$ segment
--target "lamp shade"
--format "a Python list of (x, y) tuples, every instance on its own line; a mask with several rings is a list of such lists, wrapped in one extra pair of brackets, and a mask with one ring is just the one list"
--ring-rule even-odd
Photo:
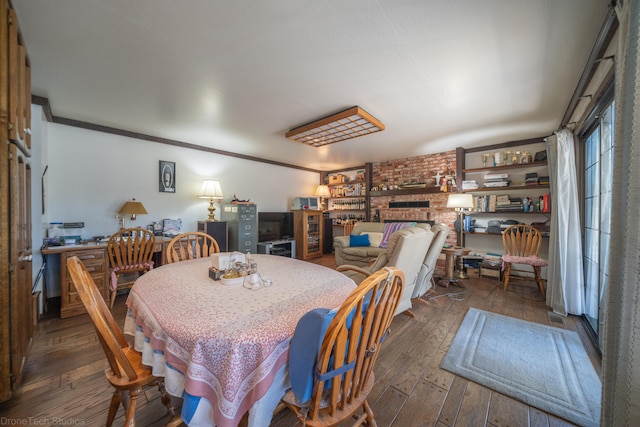
[(119, 215), (129, 215), (148, 214), (147, 210), (144, 207), (142, 203), (135, 200), (135, 198), (130, 201), (125, 202), (118, 212)]
[(326, 185), (318, 185), (315, 195), (317, 196), (324, 197), (330, 197), (331, 194), (330, 193), (329, 187)]
[(448, 198), (447, 204), (447, 208), (464, 209), (470, 209), (474, 207), (473, 196), (470, 194), (454, 193), (456, 194), (450, 194)]
[(221, 187), (219, 182), (215, 180), (204, 180), (202, 184), (200, 192), (198, 196), (200, 198), (215, 198), (220, 199), (224, 197), (222, 192)]

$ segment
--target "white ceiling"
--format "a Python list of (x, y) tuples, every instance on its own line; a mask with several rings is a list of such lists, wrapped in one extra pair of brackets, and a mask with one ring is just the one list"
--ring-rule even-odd
[[(321, 0), (218, 1), (206, 0), (55, 0), (13, 0), (32, 66), (32, 93), (49, 99), (54, 115), (321, 170), (330, 170), (377, 161), (400, 158), (547, 135), (558, 128), (609, 7), (607, 0)], [(290, 129), (357, 104), (387, 125), (385, 131), (316, 149), (284, 138), (284, 133)]]

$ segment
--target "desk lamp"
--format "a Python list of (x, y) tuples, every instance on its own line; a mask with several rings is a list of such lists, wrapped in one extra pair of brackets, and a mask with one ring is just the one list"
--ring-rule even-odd
[(116, 218), (119, 218), (121, 221), (121, 229), (124, 229), (126, 224), (125, 223), (127, 216), (132, 221), (136, 220), (136, 215), (143, 214), (148, 214), (142, 203), (137, 201), (133, 197), (132, 201), (125, 202), (118, 212)]
[(200, 198), (209, 198), (210, 203), (208, 209), (209, 213), (207, 221), (215, 221), (214, 211), (215, 211), (214, 203), (214, 199), (223, 199), (224, 197), (222, 192), (221, 187), (219, 182), (214, 180), (204, 180), (201, 187), (200, 194), (197, 196)]
[(329, 188), (327, 185), (318, 185), (316, 191), (315, 195), (320, 197), (322, 210), (328, 210), (328, 206), (325, 207), (325, 198), (330, 197), (331, 195)]

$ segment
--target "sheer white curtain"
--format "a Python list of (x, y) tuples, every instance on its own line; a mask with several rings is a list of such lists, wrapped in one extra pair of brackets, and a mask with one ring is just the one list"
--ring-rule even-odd
[(547, 305), (551, 307), (554, 312), (564, 315), (570, 314), (579, 315), (583, 314), (585, 301), (580, 217), (577, 186), (575, 155), (573, 134), (567, 130), (563, 130), (546, 139), (551, 187), (551, 224), (549, 248), (549, 265), (547, 271)]
[(606, 304), (605, 337), (603, 356), (603, 398), (601, 426), (623, 426), (638, 425), (640, 416), (640, 214), (640, 0), (618, 0), (616, 10), (619, 22), (618, 37), (618, 49), (615, 59), (615, 97), (616, 103), (615, 122), (614, 163), (611, 224), (611, 241), (608, 286)]

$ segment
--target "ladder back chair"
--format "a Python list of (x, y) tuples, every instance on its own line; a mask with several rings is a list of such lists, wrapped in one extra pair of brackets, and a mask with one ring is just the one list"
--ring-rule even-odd
[(67, 265), (71, 279), (75, 286), (82, 302), (91, 318), (108, 362), (105, 368), (105, 374), (108, 381), (115, 389), (111, 401), (107, 417), (106, 426), (110, 427), (121, 403), (125, 412), (125, 419), (124, 426), (131, 427), (135, 426), (135, 413), (137, 399), (143, 388), (150, 386), (157, 386), (161, 394), (161, 401), (167, 408), (168, 413), (172, 418), (169, 425), (178, 425), (180, 418), (176, 416), (169, 395), (165, 392), (163, 379), (153, 376), (150, 368), (142, 364), (141, 354), (129, 345), (106, 304), (90, 274), (77, 256), (73, 256), (68, 260)]
[(353, 290), (337, 311), (326, 329), (316, 360), (311, 395), (307, 402), (300, 404), (292, 390), (288, 391), (282, 402), (294, 412), (303, 425), (308, 426), (326, 427), (340, 424), (350, 417), (356, 418), (355, 425), (361, 425), (365, 420), (368, 425), (376, 425), (372, 411), (366, 399), (372, 389), (374, 382), (373, 368), (403, 292), (404, 274), (394, 267), (386, 267), (372, 274)]
[(202, 232), (189, 232), (180, 234), (172, 239), (169, 243), (167, 249), (167, 263), (172, 263), (192, 259), (211, 256), (212, 254), (220, 252), (219, 246), (216, 240), (211, 236)]
[(542, 240), (542, 235), (540, 231), (533, 226), (522, 224), (516, 224), (505, 229), (502, 236), (505, 255), (502, 257), (503, 263), (503, 280), (504, 290), (507, 289), (511, 275), (512, 264), (520, 264), (532, 266), (534, 272), (535, 280), (543, 296), (545, 296), (545, 290), (544, 281), (541, 276), (541, 268), (548, 265), (547, 261), (539, 257)]
[[(146, 229), (134, 228), (123, 229), (113, 234), (109, 239), (107, 245), (107, 249), (110, 265), (110, 307), (113, 307), (118, 290), (131, 288), (139, 275), (143, 274), (153, 268), (153, 263), (152, 259), (154, 251), (155, 242), (155, 238), (152, 232)], [(122, 278), (126, 279), (123, 281), (119, 280)]]

